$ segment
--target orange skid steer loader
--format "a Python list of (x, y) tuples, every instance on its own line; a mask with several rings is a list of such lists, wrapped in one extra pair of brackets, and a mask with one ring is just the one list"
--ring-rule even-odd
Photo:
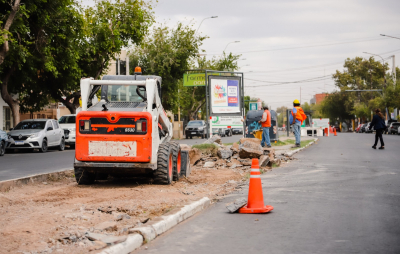
[[(135, 72), (135, 75), (105, 75), (102, 80), (94, 80), (90, 78), (82, 78), (80, 84), (81, 89), (82, 107), (76, 118), (76, 144), (74, 168), (77, 184), (91, 184), (96, 180), (105, 180), (109, 175), (124, 176), (152, 176), (156, 184), (169, 184), (174, 180), (179, 180), (180, 176), (189, 173), (187, 152), (183, 154), (178, 143), (171, 141), (173, 130), (172, 126), (162, 106), (161, 99), (161, 77), (156, 76), (140, 75), (142, 72)], [(101, 100), (92, 106), (91, 101), (101, 87)], [(185, 165), (181, 165), (182, 156), (186, 156), (184, 159)]]

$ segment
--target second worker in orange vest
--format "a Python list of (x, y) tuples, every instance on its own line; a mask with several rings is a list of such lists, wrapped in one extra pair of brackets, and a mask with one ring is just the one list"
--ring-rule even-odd
[(264, 110), (261, 121), (258, 121), (261, 123), (262, 131), (263, 129), (261, 145), (263, 147), (268, 146), (266, 147), (271, 147), (269, 132), (271, 130), (269, 130), (271, 126), (271, 114), (269, 111), (267, 106), (266, 106), (263, 108)]

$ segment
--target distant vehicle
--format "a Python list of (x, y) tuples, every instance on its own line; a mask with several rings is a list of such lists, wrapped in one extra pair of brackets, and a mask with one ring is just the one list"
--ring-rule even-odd
[(218, 135), (222, 137), (225, 137), (226, 135), (224, 130), (222, 129), (224, 128), (213, 128), (212, 131), (212, 135)]
[(398, 127), (400, 127), (400, 123), (398, 122), (392, 122), (389, 127), (388, 129), (388, 133), (391, 134), (398, 134)]
[(364, 133), (365, 131), (366, 126), (367, 128), (368, 123), (366, 123), (362, 125), (361, 129), (361, 133)]
[(193, 136), (197, 136), (203, 138), (203, 139), (205, 138), (207, 133), (207, 129), (205, 121), (201, 120), (192, 120), (191, 122), (190, 120), (185, 129), (185, 135), (186, 139), (191, 138), (191, 140)]
[(397, 133), (399, 136), (400, 134), (400, 128), (399, 126)]
[(340, 132), (340, 127), (338, 126), (334, 126), (334, 127), (336, 130), (336, 132)]
[(76, 140), (76, 114), (72, 114), (70, 115), (66, 115), (61, 117), (58, 121), (59, 124), (62, 129), (63, 129), (64, 133), (65, 141), (66, 145), (68, 145), (72, 148), (76, 147), (75, 146)]
[(357, 133), (361, 133), (361, 128), (363, 124), (359, 124), (355, 131)]
[(233, 135), (239, 134), (243, 134), (243, 129), (241, 128), (233, 128), (232, 131)]
[(225, 135), (228, 136), (228, 137), (233, 135), (232, 130), (231, 128), (225, 128), (224, 131), (225, 131)]
[(5, 131), (0, 130), (0, 156), (3, 156), (5, 153), (6, 147), (7, 147), (9, 142), (7, 134)]
[(390, 119), (385, 121), (386, 127), (385, 134), (391, 134), (388, 132), (389, 126), (390, 128), (391, 123), (395, 123), (398, 121), (394, 119)]
[(65, 142), (64, 133), (56, 120), (48, 119), (29, 119), (19, 122), (8, 134), (8, 138), (11, 140), (9, 145), (5, 148), (8, 150), (19, 149), (28, 149), (32, 150), (36, 148), (40, 150), (40, 152), (47, 152), (49, 147), (58, 147), (59, 151), (63, 151), (65, 147)]
[(371, 129), (370, 126), (371, 122), (368, 122), (366, 127), (365, 128), (365, 133), (372, 133), (374, 131), (372, 127)]

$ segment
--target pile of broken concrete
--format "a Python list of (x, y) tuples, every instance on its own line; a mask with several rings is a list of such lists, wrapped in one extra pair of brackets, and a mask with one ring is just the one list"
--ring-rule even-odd
[(233, 145), (226, 146), (222, 144), (220, 136), (215, 135), (203, 143), (205, 144), (213, 144), (219, 148), (215, 156), (208, 154), (203, 154), (198, 148), (190, 148), (189, 154), (191, 166), (214, 169), (223, 168), (240, 169), (247, 169), (251, 167), (253, 157), (259, 159), (259, 165), (261, 169), (266, 169), (271, 167), (273, 163), (280, 164), (280, 159), (275, 159), (275, 150), (272, 148), (262, 148), (260, 139), (252, 138), (241, 138), (239, 143), (233, 143)]

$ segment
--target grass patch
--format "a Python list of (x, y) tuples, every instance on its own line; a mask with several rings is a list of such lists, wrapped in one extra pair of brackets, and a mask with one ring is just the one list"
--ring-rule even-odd
[(274, 162), (272, 164), (272, 168), (276, 168), (280, 166)]
[(295, 144), (295, 140), (293, 139), (288, 139), (284, 141), (279, 140), (270, 144), (273, 146), (281, 146)]
[(217, 156), (218, 147), (216, 145), (212, 144), (200, 144), (196, 145), (193, 145), (192, 148), (196, 148), (200, 150), (203, 154), (210, 154), (212, 156)]
[(300, 147), (292, 148), (290, 149), (292, 150), (299, 149), (297, 148), (302, 148), (309, 144), (310, 143), (314, 141), (312, 140), (304, 140), (306, 141), (301, 141), (300, 143)]

